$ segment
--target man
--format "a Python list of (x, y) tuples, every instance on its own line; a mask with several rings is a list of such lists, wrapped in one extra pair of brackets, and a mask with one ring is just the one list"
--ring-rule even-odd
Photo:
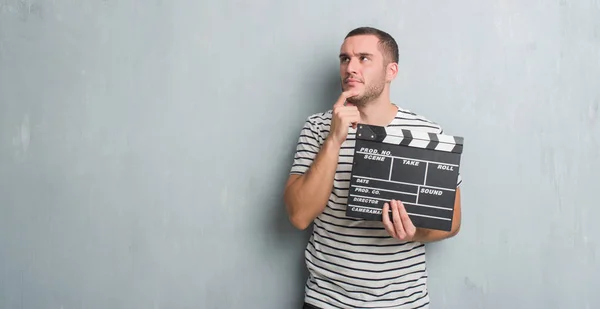
[(347, 35), (342, 45), (339, 58), (342, 93), (331, 110), (309, 116), (300, 135), (292, 168), (286, 185), (284, 199), (291, 223), (299, 229), (305, 229), (313, 222), (313, 231), (305, 252), (305, 257), (309, 275), (305, 288), (305, 308), (429, 308), (429, 301), (424, 243), (442, 240), (457, 235), (460, 225), (460, 174), (457, 189), (454, 223), (451, 232), (418, 229), (412, 224), (401, 201), (391, 201), (384, 206), (384, 214), (391, 210), (393, 221), (384, 215), (381, 223), (350, 218), (345, 215), (357, 123), (399, 127), (442, 134), (442, 129), (438, 124), (398, 106), (390, 101), (390, 84), (398, 72), (398, 48), (394, 39), (387, 33), (370, 27), (362, 27), (353, 30)]

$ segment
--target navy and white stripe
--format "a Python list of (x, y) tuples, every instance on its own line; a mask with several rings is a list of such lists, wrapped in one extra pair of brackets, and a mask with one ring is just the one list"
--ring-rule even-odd
[[(347, 139), (342, 145), (332, 191), (325, 210), (315, 219), (311, 236), (305, 252), (305, 259), (309, 274), (305, 290), (305, 301), (322, 309), (345, 308), (429, 308), (429, 297), (427, 287), (427, 273), (424, 244), (414, 242), (401, 242), (389, 236), (381, 222), (362, 220), (346, 217), (346, 207), (349, 188), (356, 134), (356, 130), (350, 127)], [(299, 138), (293, 164), (290, 173), (295, 174), (305, 174), (329, 133), (332, 115), (332, 110), (322, 113), (317, 113), (307, 118)], [(399, 107), (397, 117), (386, 127), (390, 131), (401, 132), (405, 130), (416, 132), (443, 134), (442, 128), (437, 124), (421, 116)], [(462, 182), (459, 173), (458, 186)]]

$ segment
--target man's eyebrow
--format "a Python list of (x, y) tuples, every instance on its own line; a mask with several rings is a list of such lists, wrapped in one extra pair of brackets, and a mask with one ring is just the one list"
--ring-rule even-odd
[[(373, 56), (373, 54), (364, 52), (362, 53), (358, 53), (359, 56)], [(346, 53), (340, 53), (339, 58), (349, 57), (350, 56)]]

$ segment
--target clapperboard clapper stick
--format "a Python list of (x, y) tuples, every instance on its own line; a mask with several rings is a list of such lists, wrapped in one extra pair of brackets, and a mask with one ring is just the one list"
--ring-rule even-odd
[(394, 199), (403, 203), (413, 223), (417, 227), (448, 231), (451, 229), (463, 141), (462, 137), (389, 127), (358, 124), (346, 215), (350, 217), (373, 221), (381, 221), (384, 203)]

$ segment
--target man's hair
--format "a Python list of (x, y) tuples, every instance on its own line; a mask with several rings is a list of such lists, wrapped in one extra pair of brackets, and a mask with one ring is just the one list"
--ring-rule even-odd
[(397, 63), (399, 60), (399, 53), (398, 46), (394, 38), (388, 33), (378, 29), (371, 27), (359, 27), (351, 31), (346, 35), (345, 39), (353, 36), (362, 35), (372, 35), (376, 36), (379, 40), (379, 44), (383, 51), (384, 58), (391, 62)]

